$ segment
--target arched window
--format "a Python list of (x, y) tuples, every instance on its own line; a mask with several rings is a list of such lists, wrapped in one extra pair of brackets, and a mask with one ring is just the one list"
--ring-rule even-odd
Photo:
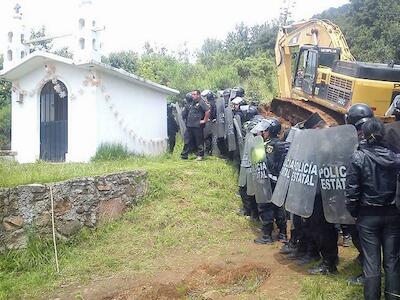
[(21, 34), (20, 39), (21, 39), (21, 43), (24, 43), (24, 38), (25, 40), (24, 35), (25, 34)]
[(96, 45), (96, 39), (94, 39), (93, 38), (92, 43), (93, 50), (97, 50)]
[(13, 55), (12, 50), (8, 50), (7, 53), (7, 55), (8, 61), (12, 61), (13, 59)]
[(79, 21), (79, 29), (81, 29), (82, 30), (85, 26), (85, 21), (82, 17)]
[(8, 42), (11, 43), (12, 43), (13, 37), (13, 32), (9, 32), (8, 35)]
[(79, 42), (81, 50), (85, 49), (85, 39), (84, 38), (80, 38)]
[(92, 27), (95, 27), (96, 25), (96, 21), (94, 19), (92, 22)]
[(25, 52), (23, 51), (21, 51), (21, 59), (25, 57)]

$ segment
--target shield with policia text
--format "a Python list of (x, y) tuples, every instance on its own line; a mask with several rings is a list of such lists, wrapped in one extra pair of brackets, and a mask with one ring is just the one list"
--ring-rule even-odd
[(216, 113), (217, 133), (217, 137), (220, 138), (224, 138), (225, 136), (225, 103), (223, 98), (217, 98), (216, 103)]
[[(298, 143), (290, 146), (289, 150), (284, 162), (275, 188), (273, 194), (272, 198), (272, 202), (279, 207), (281, 207), (284, 205), (287, 193), (289, 186), (291, 173), (292, 171), (290, 168), (290, 163), (300, 150)], [(293, 142), (293, 140), (300, 130), (293, 128), (290, 131), (286, 141)]]
[(225, 135), (227, 140), (228, 146), (228, 151), (231, 152), (236, 150), (236, 144), (234, 126), (233, 117), (233, 113), (231, 107), (231, 103), (230, 101), (228, 105), (225, 109)]
[(286, 210), (296, 215), (307, 218), (311, 216), (318, 184), (318, 173), (317, 156), (318, 142), (317, 129), (313, 129), (311, 130), (302, 130), (295, 133), (291, 148), (293, 147), (291, 158), (288, 156), (285, 165), (290, 171), (289, 187), (287, 192), (285, 206)]
[(351, 125), (344, 125), (320, 130), (316, 133), (320, 137), (318, 142), (317, 161), (319, 168), (319, 173), (321, 193), (325, 218), (329, 223), (342, 224), (355, 224), (354, 219), (347, 210), (345, 204), (346, 199), (345, 195), (346, 171), (346, 167), (349, 163), (353, 152), (357, 149), (358, 143), (357, 133), (355, 127)]
[(257, 203), (271, 203), (272, 193), (271, 183), (268, 175), (269, 173), (267, 160), (263, 138), (260, 135), (254, 138), (251, 150), (252, 173), (255, 190), (255, 197)]

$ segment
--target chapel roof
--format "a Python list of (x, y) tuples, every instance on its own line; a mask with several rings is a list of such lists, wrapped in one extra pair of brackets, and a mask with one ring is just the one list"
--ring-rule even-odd
[(168, 95), (175, 95), (179, 94), (179, 91), (153, 82), (121, 69), (115, 68), (107, 64), (92, 60), (90, 61), (76, 63), (73, 59), (65, 58), (55, 54), (39, 51), (35, 51), (25, 57), (17, 64), (6, 70), (0, 70), (0, 77), (10, 81), (14, 81), (41, 66), (52, 61), (74, 66), (81, 69), (86, 69), (94, 71), (99, 71), (139, 85), (144, 86)]

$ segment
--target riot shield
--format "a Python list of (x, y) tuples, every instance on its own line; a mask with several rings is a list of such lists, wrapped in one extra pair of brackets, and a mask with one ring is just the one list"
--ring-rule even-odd
[(176, 103), (175, 106), (177, 113), (177, 120), (179, 125), (180, 131), (180, 133), (182, 137), (182, 139), (185, 139), (186, 125), (183, 119), (182, 114), (182, 110), (178, 103)]
[(212, 127), (211, 121), (208, 121), (204, 126), (203, 131), (203, 135), (204, 139), (206, 139), (212, 134), (212, 130), (211, 125)]
[(233, 118), (233, 114), (230, 103), (229, 103), (227, 107), (225, 109), (225, 134), (228, 144), (228, 150), (229, 152), (237, 150), (236, 149), (236, 145), (234, 127)]
[(256, 203), (271, 203), (272, 193), (271, 183), (268, 175), (269, 173), (266, 155), (263, 138), (260, 136), (256, 136), (254, 140), (251, 151), (252, 172), (255, 190)]
[(286, 164), (291, 171), (289, 185), (286, 197), (285, 208), (290, 212), (296, 215), (307, 218), (311, 216), (318, 184), (318, 167), (317, 162), (318, 140), (318, 129), (298, 131), (295, 135), (291, 147), (291, 157), (288, 157)]
[(236, 131), (236, 136), (238, 143), (240, 157), (241, 159), (243, 155), (244, 145), (244, 141), (242, 133), (242, 128), (241, 119), (240, 115), (235, 115), (233, 120)]
[[(292, 172), (291, 163), (296, 155), (300, 151), (299, 144), (291, 144), (287, 155), (284, 162), (275, 188), (273, 194), (272, 198), (272, 202), (279, 207), (281, 207), (284, 205), (289, 185)], [(298, 134), (299, 130), (295, 130), (291, 129), (288, 136), (287, 141), (293, 142), (294, 138)]]
[(218, 156), (220, 155), (220, 151), (218, 145), (218, 130), (217, 123), (215, 122), (211, 122), (212, 141), (212, 155), (214, 156)]
[(342, 224), (355, 224), (354, 219), (347, 210), (345, 204), (346, 197), (344, 193), (346, 180), (346, 166), (349, 164), (352, 153), (357, 149), (358, 143), (357, 133), (355, 127), (351, 125), (344, 125), (331, 128), (323, 129), (317, 131), (318, 140), (317, 163), (319, 166), (319, 174), (323, 206), (325, 218), (329, 223)]
[(384, 145), (391, 150), (396, 153), (400, 153), (400, 122), (396, 121), (391, 123), (385, 124), (385, 134), (383, 142)]
[(247, 147), (246, 148), (247, 158), (245, 158), (245, 160), (242, 159), (241, 163), (243, 163), (243, 167), (245, 167), (245, 171), (247, 188), (247, 195), (252, 196), (256, 195), (255, 194), (255, 183), (253, 177), (252, 171), (251, 154), (251, 150), (253, 146), (255, 140), (253, 134), (249, 133), (246, 136)]
[(240, 185), (242, 187), (246, 185), (247, 180), (247, 176), (248, 170), (245, 170), (251, 168), (251, 164), (249, 156), (250, 147), (253, 139), (253, 134), (249, 133), (246, 135), (244, 148), (242, 157), (241, 158), (240, 170), (239, 177), (239, 187)]
[(216, 101), (216, 110), (217, 116), (216, 120), (217, 126), (217, 137), (220, 138), (224, 138), (225, 136), (225, 107), (224, 103), (225, 103), (223, 98), (218, 98)]

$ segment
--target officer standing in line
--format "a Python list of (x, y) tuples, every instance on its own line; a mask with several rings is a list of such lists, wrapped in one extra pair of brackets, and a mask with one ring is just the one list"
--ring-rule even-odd
[(216, 109), (215, 96), (213, 92), (209, 90), (204, 90), (201, 94), (201, 96), (203, 100), (210, 108), (210, 114), (209, 121), (205, 124), (204, 131), (204, 138), (205, 150), (207, 154), (212, 155), (212, 137), (211, 122), (215, 123), (216, 121), (217, 114)]
[[(369, 106), (365, 104), (359, 103), (351, 106), (345, 116), (345, 123), (348, 124), (354, 125), (357, 131), (359, 139), (359, 149), (361, 149), (366, 145), (365, 141), (363, 137), (362, 127), (365, 122), (375, 116), (372, 110)], [(364, 257), (359, 235), (356, 225), (347, 225), (348, 231), (349, 231), (354, 245), (357, 249), (359, 253), (357, 260), (362, 266)], [(359, 274), (359, 275), (351, 278), (347, 281), (351, 284), (358, 285), (364, 284), (364, 278), (363, 274)]]
[(259, 215), (256, 201), (254, 195), (249, 195), (248, 191), (251, 178), (251, 168), (250, 155), (251, 141), (252, 137), (250, 131), (261, 121), (254, 117), (253, 119), (243, 124), (244, 129), (246, 133), (246, 137), (245, 141), (244, 152), (241, 161), (241, 166), (239, 178), (239, 192), (242, 202), (243, 208), (239, 209), (238, 215), (249, 216), (251, 219), (255, 221), (259, 219)]
[[(281, 124), (275, 119), (265, 119), (258, 124), (251, 132), (254, 134), (263, 136), (264, 141), (268, 171), (268, 176), (270, 180), (272, 192), (275, 187), (280, 170), (276, 169), (279, 163), (277, 160), (277, 153), (276, 146), (280, 141), (277, 136), (281, 130)], [(253, 241), (257, 244), (269, 244), (273, 243), (272, 235), (273, 227), (273, 222), (275, 221), (279, 230), (278, 240), (282, 242), (287, 242), (287, 230), (286, 217), (284, 209), (277, 206), (271, 202), (269, 203), (258, 203), (259, 214), (262, 224), (262, 236)]]
[(179, 127), (174, 117), (172, 112), (172, 108), (171, 104), (168, 104), (167, 107), (167, 130), (168, 136), (169, 152), (172, 154), (176, 143), (176, 133), (178, 132), (179, 128)]
[(364, 288), (364, 299), (379, 300), (381, 296), (381, 250), (383, 247), (383, 265), (385, 273), (385, 299), (400, 299), (400, 212), (395, 205), (396, 185), (396, 178), (400, 169), (400, 155), (393, 152), (381, 145), (385, 132), (383, 123), (375, 118), (370, 118), (361, 126), (366, 141), (363, 147), (355, 151), (347, 171), (346, 186), (347, 208), (353, 217), (355, 217), (364, 256), (363, 260)]
[(197, 156), (196, 160), (204, 160), (204, 140), (203, 129), (209, 118), (210, 110), (209, 106), (201, 99), (201, 92), (198, 90), (193, 90), (192, 93), (193, 103), (189, 106), (186, 123), (187, 127), (188, 138), (189, 142), (185, 144), (183, 150), (181, 154), (181, 159), (188, 159), (188, 155), (192, 150), (195, 145), (197, 149)]
[(395, 122), (386, 125), (385, 132), (384, 140), (382, 142), (385, 146), (391, 150), (396, 153), (400, 153), (400, 95), (399, 95), (395, 97), (391, 106), (385, 115), (387, 116), (391, 116), (391, 115), (395, 116)]

